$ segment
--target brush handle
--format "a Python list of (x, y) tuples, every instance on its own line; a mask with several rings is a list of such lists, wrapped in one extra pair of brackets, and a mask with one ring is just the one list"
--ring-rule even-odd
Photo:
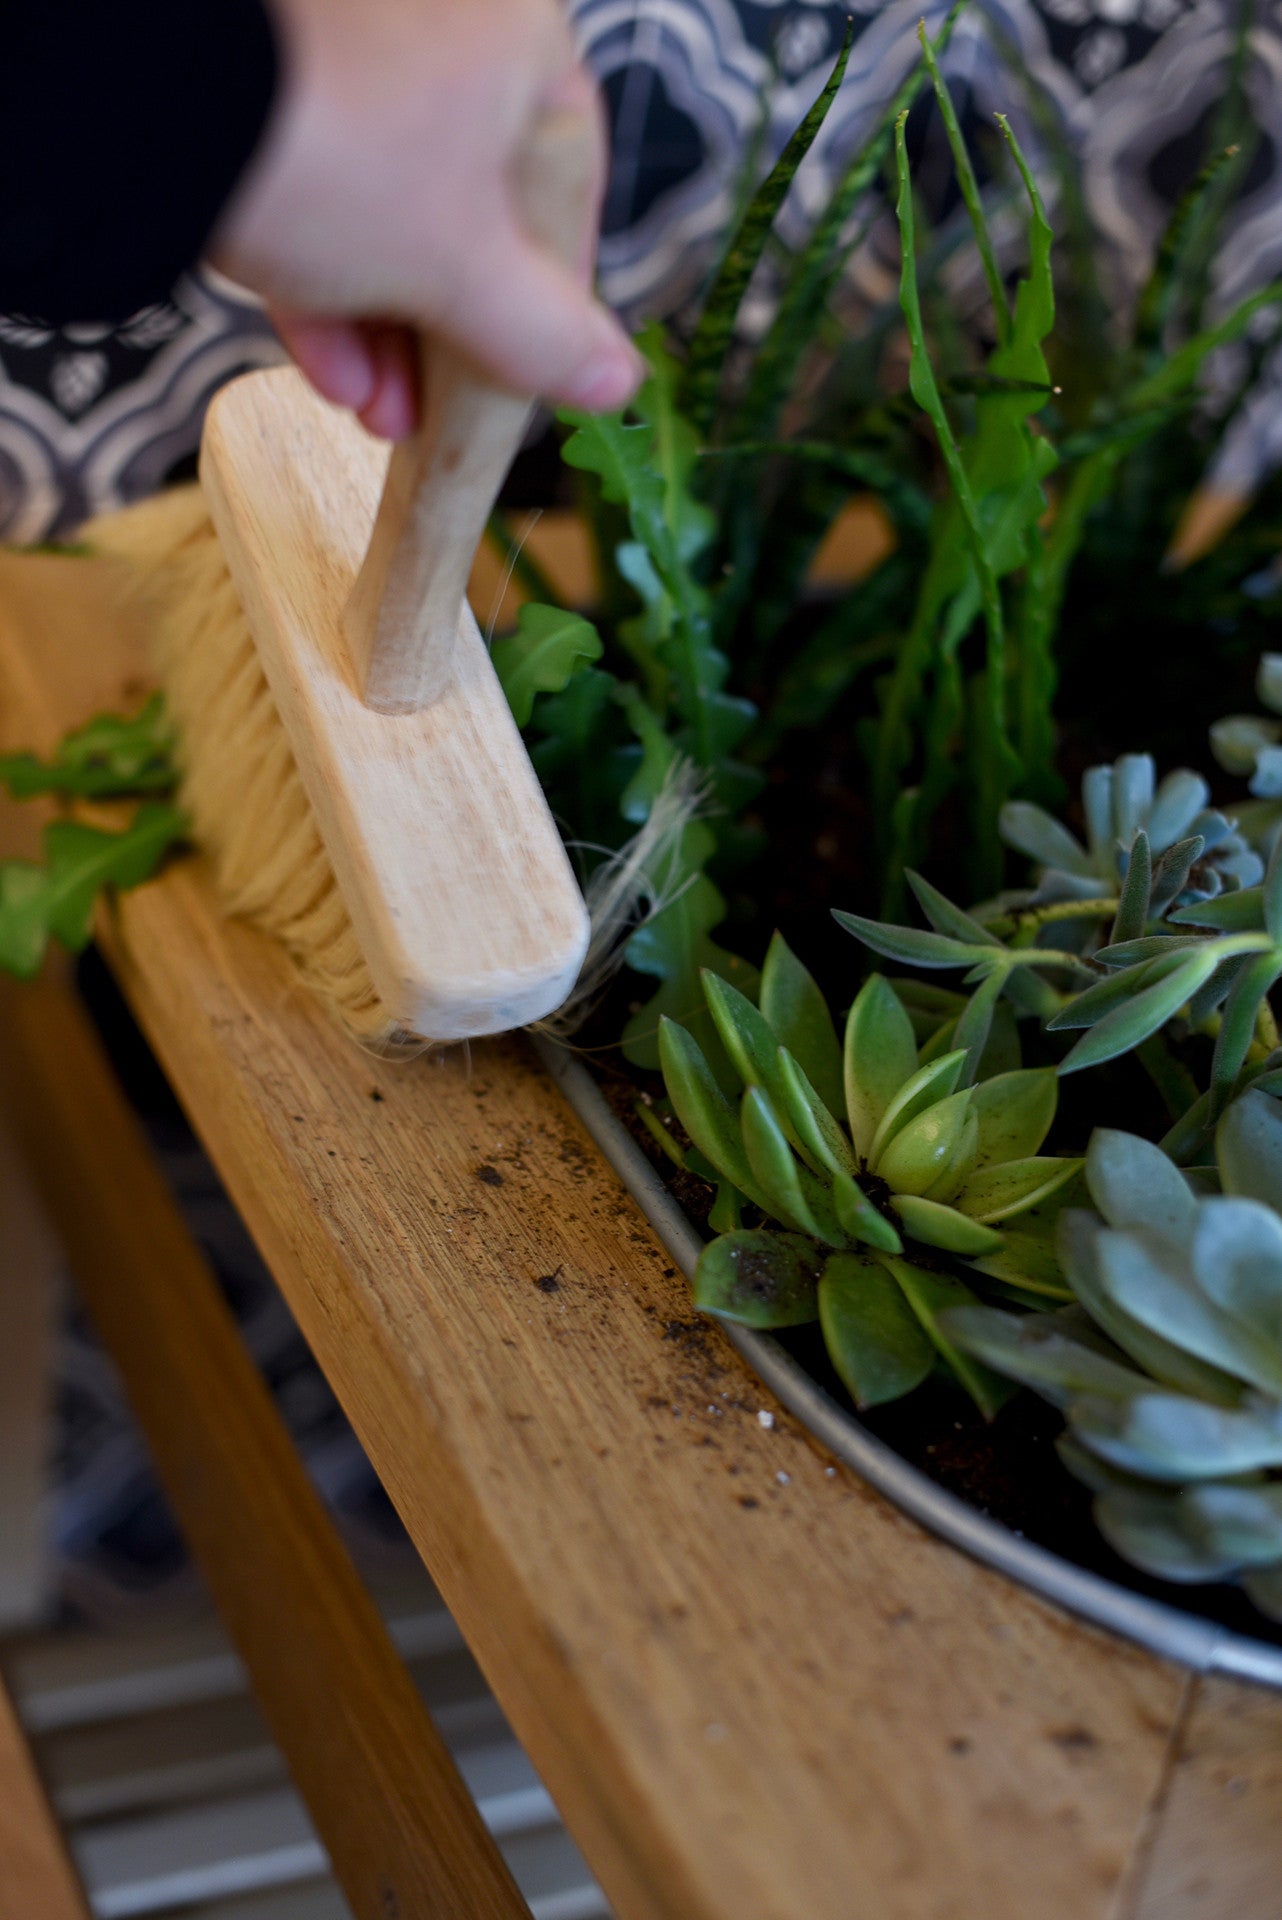
[[(438, 698), (452, 680), (458, 622), (473, 560), (497, 494), (524, 435), (534, 401), (495, 385), (456, 350), (426, 335), (420, 342), (422, 418), (417, 432), (394, 447), (370, 544), (344, 613), (344, 626), (358, 685), (370, 710), (390, 714), (416, 713)], [(568, 266), (577, 267), (591, 242), (599, 132), (588, 115), (563, 112), (545, 117), (515, 164), (514, 185), (519, 213), (529, 237)]]

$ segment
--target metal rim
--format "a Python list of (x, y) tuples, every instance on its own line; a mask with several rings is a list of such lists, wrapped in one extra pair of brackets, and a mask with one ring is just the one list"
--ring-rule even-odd
[[(1282, 1690), (1282, 1647), (1219, 1626), (1179, 1607), (1137, 1594), (1023, 1539), (946, 1491), (868, 1431), (842, 1407), (769, 1335), (723, 1322), (732, 1343), (781, 1402), (861, 1478), (931, 1532), (1070, 1613), (1196, 1671), (1224, 1673)], [(673, 1261), (690, 1277), (704, 1243), (581, 1066), (561, 1048), (535, 1036), (543, 1062), (606, 1159), (623, 1180)]]

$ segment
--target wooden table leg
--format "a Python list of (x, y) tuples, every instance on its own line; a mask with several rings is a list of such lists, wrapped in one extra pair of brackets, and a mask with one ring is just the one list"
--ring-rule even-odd
[[(120, 1371), (164, 1486), (358, 1920), (528, 1920), (528, 1911), (304, 1471), (211, 1274), (161, 1178), (80, 1002), (54, 974), (33, 985), (0, 987), (0, 1077), (9, 1112), (93, 1318)], [(26, 1909), (2, 1907), (3, 1920), (26, 1920)]]
[(50, 1564), (44, 1529), (44, 1506), (53, 1439), (52, 1373), (56, 1316), (62, 1292), (63, 1258), (26, 1169), (6, 1130), (0, 1127), (0, 1632), (29, 1627), (40, 1617), (48, 1600)]
[(9, 1696), (0, 1685), (0, 1914), (7, 1920), (89, 1920), (89, 1908), (38, 1778)]

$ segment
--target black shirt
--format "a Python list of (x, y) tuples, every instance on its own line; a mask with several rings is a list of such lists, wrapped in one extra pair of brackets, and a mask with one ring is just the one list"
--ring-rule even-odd
[(278, 52), (262, 0), (10, 0), (0, 8), (0, 112), (4, 157), (0, 172), (0, 311), (25, 313), (53, 322), (117, 319), (164, 298), (181, 272), (195, 262), (264, 129), (278, 79)]

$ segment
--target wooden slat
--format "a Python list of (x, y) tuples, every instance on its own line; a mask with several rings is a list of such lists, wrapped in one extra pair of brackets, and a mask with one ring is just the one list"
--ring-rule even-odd
[(167, 1492), (358, 1920), (386, 1920), (387, 1915), (469, 1914), (480, 1920), (517, 1920), (528, 1912), (319, 1501), (235, 1328), (229, 1311), (153, 1162), (145, 1138), (111, 1073), (89, 1021), (53, 967), (37, 986), (0, 988), (0, 1068), (11, 1113), (89, 1309), (118, 1366)]
[(1168, 1787), (1156, 1812), (1137, 1897), (1125, 1920), (1240, 1920), (1282, 1913), (1282, 1695), (1218, 1678), (1198, 1681), (1172, 1757)]
[[(1160, 1778), (1183, 1677), (1144, 1655), (1077, 1625), (922, 1534), (824, 1456), (779, 1409), (769, 1429), (756, 1416), (770, 1402), (716, 1329), (694, 1318), (683, 1283), (519, 1039), (399, 1066), (363, 1059), (291, 988), (279, 955), (245, 928), (224, 921), (194, 860), (123, 900), (106, 933), (115, 970), (494, 1689), (623, 1920), (852, 1920), (1106, 1920)], [(22, 586), (23, 615), (0, 622), (0, 670), (26, 689), (20, 724), (32, 745), (88, 710), (84, 686), (119, 638), (118, 671), (133, 672), (127, 641), (72, 604), (90, 586)]]
[(0, 1130), (0, 1631), (10, 1631), (35, 1621), (48, 1601), (50, 1563), (44, 1507), (53, 1436), (53, 1367), (55, 1319), (63, 1288), (64, 1269), (61, 1253), (33, 1191), (28, 1175), (5, 1130)]
[(0, 1685), (0, 1915), (6, 1920), (89, 1920), (89, 1910), (38, 1779), (9, 1697)]

